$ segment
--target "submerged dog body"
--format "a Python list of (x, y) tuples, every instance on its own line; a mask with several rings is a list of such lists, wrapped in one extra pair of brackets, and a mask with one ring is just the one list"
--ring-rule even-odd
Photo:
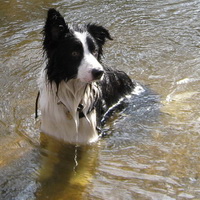
[(104, 27), (93, 24), (89, 24), (84, 26), (70, 26), (65, 23), (64, 19), (59, 12), (54, 9), (49, 9), (44, 31), (44, 39), (43, 46), (47, 56), (47, 62), (45, 67), (42, 71), (39, 81), (39, 88), (40, 92), (39, 103), (42, 117), (41, 122), (41, 130), (47, 134), (70, 143), (90, 143), (98, 140), (98, 128), (101, 124), (101, 119), (108, 109), (118, 102), (124, 96), (131, 93), (135, 86), (128, 76), (124, 72), (103, 67), (101, 64), (101, 57), (103, 52), (102, 48), (107, 38), (112, 40), (108, 31)]

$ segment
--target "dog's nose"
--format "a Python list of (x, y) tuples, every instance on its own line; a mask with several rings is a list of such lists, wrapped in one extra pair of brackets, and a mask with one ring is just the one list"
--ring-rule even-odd
[(95, 81), (96, 80), (97, 80), (101, 78), (104, 72), (103, 70), (93, 69), (92, 71), (92, 75)]

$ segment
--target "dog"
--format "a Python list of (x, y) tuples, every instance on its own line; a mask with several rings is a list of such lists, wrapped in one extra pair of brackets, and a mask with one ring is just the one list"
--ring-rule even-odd
[(37, 99), (41, 112), (41, 131), (46, 134), (63, 141), (73, 144), (88, 144), (97, 141), (99, 137), (99, 131), (102, 124), (102, 118), (107, 114), (109, 110), (119, 103), (126, 95), (130, 95), (135, 88), (136, 85), (125, 72), (102, 66), (101, 60), (103, 53), (103, 46), (107, 40), (113, 40), (108, 30), (102, 26), (90, 23), (85, 25), (70, 25), (66, 23), (62, 15), (56, 9), (52, 8), (48, 10), (46, 22), (43, 31), (43, 48), (46, 55), (46, 62), (45, 67), (41, 70), (41, 75), (38, 81), (39, 89), (39, 94)]

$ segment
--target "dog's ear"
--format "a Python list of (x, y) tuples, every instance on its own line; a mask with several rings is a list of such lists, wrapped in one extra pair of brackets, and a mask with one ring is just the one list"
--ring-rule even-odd
[(52, 8), (48, 10), (47, 18), (46, 21), (43, 32), (44, 36), (44, 41), (43, 46), (44, 44), (44, 49), (47, 49), (52, 42), (54, 43), (55, 42), (63, 38), (67, 32), (69, 32), (68, 26), (67, 26), (63, 17), (58, 11)]
[(103, 46), (106, 40), (107, 39), (112, 40), (112, 39), (108, 30), (101, 26), (94, 24), (88, 24), (87, 27), (88, 32), (93, 36), (96, 41), (98, 45)]

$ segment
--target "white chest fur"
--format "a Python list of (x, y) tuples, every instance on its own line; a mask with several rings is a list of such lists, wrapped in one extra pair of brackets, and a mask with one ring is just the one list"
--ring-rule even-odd
[[(58, 89), (55, 83), (49, 83), (46, 77), (45, 70), (44, 70), (39, 80), (40, 95), (39, 104), (41, 112), (41, 131), (52, 136), (70, 143), (88, 143), (95, 142), (98, 138), (98, 134), (96, 128), (96, 113), (95, 109), (88, 113), (89, 110), (93, 104), (95, 99), (99, 93), (98, 94), (98, 89), (95, 83), (90, 84), (83, 83), (76, 79), (69, 80), (68, 82), (63, 81), (60, 83)], [(82, 111), (85, 117), (79, 118), (79, 114), (78, 107), (80, 104), (84, 107)]]

